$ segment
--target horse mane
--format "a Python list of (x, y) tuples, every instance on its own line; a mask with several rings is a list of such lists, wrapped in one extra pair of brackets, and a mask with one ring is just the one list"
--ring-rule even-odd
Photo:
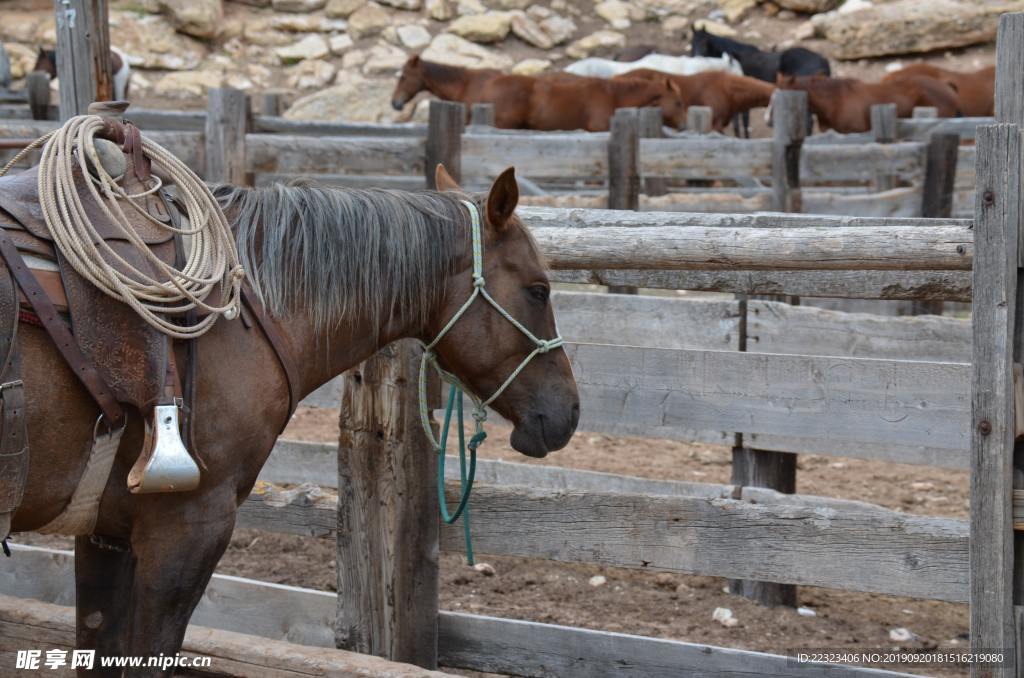
[(465, 73), (472, 69), (420, 59), (420, 63), (423, 67), (424, 72), (433, 80), (440, 83), (455, 82), (461, 81)]
[(458, 194), (431, 192), (412, 193), (380, 189), (340, 189), (309, 185), (277, 184), (261, 188), (217, 186), (213, 192), (234, 226), (240, 260), (259, 299), (273, 315), (281, 318), (300, 310), (309, 314), (316, 330), (328, 329), (358, 317), (367, 317), (374, 328), (383, 328), (391, 317), (425, 324), (442, 299), (446, 280), (453, 275), (460, 255), (469, 249), (469, 215)]
[(764, 51), (753, 45), (745, 43), (704, 31), (707, 35), (707, 39), (719, 50), (726, 54), (734, 53), (735, 54), (747, 54), (760, 53)]

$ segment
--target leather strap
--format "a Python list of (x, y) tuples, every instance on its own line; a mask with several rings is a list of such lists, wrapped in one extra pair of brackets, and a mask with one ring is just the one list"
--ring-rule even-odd
[(97, 370), (84, 356), (68, 325), (59, 314), (27, 265), (6, 231), (0, 228), (0, 253), (26, 298), (59, 351), (72, 370), (102, 411), (109, 427), (120, 427), (124, 417), (124, 411)]
[(289, 419), (297, 407), (300, 394), (298, 371), (292, 357), (290, 349), (276, 322), (267, 315), (262, 307), (256, 300), (254, 294), (246, 283), (242, 288), (241, 299), (245, 307), (249, 310), (267, 338), (279, 361), (285, 373), (288, 384), (289, 394)]

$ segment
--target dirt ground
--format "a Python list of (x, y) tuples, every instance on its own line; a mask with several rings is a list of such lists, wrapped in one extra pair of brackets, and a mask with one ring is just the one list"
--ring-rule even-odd
[[(461, 555), (445, 554), (442, 558), (441, 607), (445, 609), (779, 653), (798, 648), (967, 647), (967, 607), (963, 605), (807, 587), (799, 588), (799, 604), (813, 610), (817, 616), (802, 616), (790, 609), (767, 609), (727, 593), (724, 579), (565, 564), (518, 558), (478, 558), (493, 565), (497, 574), (488, 578), (466, 566)], [(966, 472), (806, 455), (799, 460), (798, 488), (800, 492), (866, 501), (907, 513), (965, 518), (968, 511), (968, 480)], [(730, 451), (724, 447), (579, 433), (567, 448), (542, 460), (527, 459), (509, 448), (506, 430), (492, 426), (489, 440), (480, 452), (483, 457), (525, 463), (561, 466), (653, 478), (726, 483), (730, 473)], [(325, 590), (335, 590), (333, 542), (238, 530), (218, 570), (224, 573)], [(284, 435), (293, 439), (335, 441), (338, 411), (305, 409), (298, 412)], [(716, 607), (730, 608), (740, 624), (729, 629), (711, 620)], [(890, 630), (905, 628), (915, 635), (912, 641), (896, 643), (889, 639)], [(927, 668), (915, 672), (939, 676), (968, 675), (964, 670)], [(606, 577), (605, 585), (593, 588), (587, 581), (596, 574)]]

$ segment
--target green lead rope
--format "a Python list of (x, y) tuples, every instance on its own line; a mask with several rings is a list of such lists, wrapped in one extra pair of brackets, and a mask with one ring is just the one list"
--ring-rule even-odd
[[(480, 428), (471, 438), (467, 447), (465, 439), (464, 426), (463, 391), (453, 383), (449, 390), (449, 395), (440, 440), (438, 483), (438, 497), (441, 515), (444, 522), (452, 525), (462, 516), (468, 565), (475, 565), (475, 560), (472, 545), (470, 518), (468, 504), (476, 472), (477, 448), (486, 438), (486, 432)], [(457, 420), (459, 444), (460, 478), (460, 498), (454, 512), (449, 511), (445, 490), (445, 470), (447, 441), (453, 410), (457, 410)], [(468, 472), (466, 464), (466, 451), (468, 447), (470, 458)]]

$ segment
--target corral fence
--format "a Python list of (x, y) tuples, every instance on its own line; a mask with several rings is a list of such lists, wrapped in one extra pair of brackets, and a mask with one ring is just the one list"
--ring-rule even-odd
[[(1014, 495), (1024, 491), (1024, 469), (1014, 461), (1021, 352), (1017, 297), (1021, 279), (1024, 98), (1016, 84), (1024, 62), (1024, 13), (1000, 20), (997, 123), (976, 130), (978, 199), (974, 220), (767, 214), (714, 214), (524, 207), (518, 212), (536, 236), (557, 281), (750, 294), (972, 302), (972, 319), (851, 315), (754, 299), (706, 300), (559, 293), (554, 299), (582, 396), (581, 430), (722, 443), (753, 450), (829, 454), (971, 469), (971, 521), (908, 515), (860, 502), (791, 494), (744, 481), (726, 485), (661, 481), (503, 462), (483, 462), (472, 506), (475, 548), (480, 553), (843, 589), (970, 603), (972, 647), (1008, 652), (1005, 667), (975, 670), (976, 675), (1018, 675), (1024, 589), (1015, 575)], [(404, 341), (391, 346), (309, 401), (341, 406), (342, 427), (339, 446), (280, 441), (238, 520), (245, 527), (337, 540), (339, 595), (216, 576), (194, 617), (205, 626), (316, 646), (339, 646), (415, 663), (538, 676), (896, 675), (852, 667), (799, 664), (783, 656), (438, 610), (437, 552), (464, 549), (459, 529), (439, 526), (433, 482), (436, 464), (418, 428), (415, 394), (416, 347)], [(176, 148), (217, 180), (357, 167), (368, 173), (409, 161), (421, 177), (439, 160), (466, 176), (474, 134), (462, 134), (464, 119), (434, 114), (426, 137), (389, 137), (386, 144), (322, 138), (295, 151), (299, 136), (245, 133), (245, 105), (232, 93), (215, 93), (219, 113), (207, 116), (203, 132), (164, 132), (184, 145)], [(74, 602), (70, 554), (22, 546), (0, 577), (0, 592), (65, 604)], [(787, 174), (775, 188), (795, 190)]]

